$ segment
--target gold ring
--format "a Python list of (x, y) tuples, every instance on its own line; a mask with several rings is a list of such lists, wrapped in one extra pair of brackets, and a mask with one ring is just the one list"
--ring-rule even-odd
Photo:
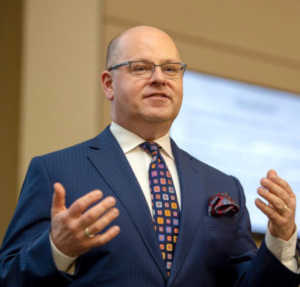
[(285, 212), (287, 208), (287, 205), (285, 205), (283, 209), (280, 211), (277, 212), (280, 214), (286, 213)]
[(87, 237), (91, 238), (95, 236), (95, 234), (90, 234), (88, 228), (89, 227), (85, 228), (85, 233)]

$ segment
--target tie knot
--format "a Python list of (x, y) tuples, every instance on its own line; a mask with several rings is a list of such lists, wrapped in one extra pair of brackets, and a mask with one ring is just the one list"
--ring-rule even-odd
[(159, 145), (157, 143), (153, 142), (146, 142), (148, 141), (145, 142), (140, 145), (146, 152), (151, 154), (153, 156), (157, 155), (159, 152)]

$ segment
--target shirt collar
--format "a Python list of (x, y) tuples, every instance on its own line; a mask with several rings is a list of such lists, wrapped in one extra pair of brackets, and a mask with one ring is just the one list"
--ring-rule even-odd
[[(139, 136), (135, 134), (124, 128), (112, 121), (110, 128), (110, 129), (112, 133), (115, 137), (122, 149), (124, 153), (124, 154), (128, 153), (135, 148), (144, 142), (145, 142), (145, 140)], [(174, 160), (171, 145), (169, 131), (167, 134), (160, 138), (154, 141), (161, 146), (163, 150), (168, 156)]]

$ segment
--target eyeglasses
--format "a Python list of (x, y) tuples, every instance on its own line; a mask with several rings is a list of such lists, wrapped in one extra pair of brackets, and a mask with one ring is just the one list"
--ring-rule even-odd
[(153, 74), (157, 66), (161, 67), (162, 74), (163, 72), (166, 76), (165, 77), (169, 79), (173, 79), (182, 78), (186, 69), (186, 64), (182, 63), (167, 63), (160, 65), (156, 65), (156, 64), (144, 61), (126, 61), (128, 62), (121, 63), (113, 66), (108, 69), (108, 71), (118, 68), (122, 66), (129, 65), (130, 69), (130, 74), (136, 77), (143, 78), (150, 78)]

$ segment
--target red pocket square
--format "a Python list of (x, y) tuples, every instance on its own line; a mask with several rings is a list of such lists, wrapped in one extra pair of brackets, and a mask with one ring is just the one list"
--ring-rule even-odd
[(221, 192), (209, 198), (208, 213), (209, 216), (220, 216), (224, 215), (229, 216), (233, 216), (239, 211), (239, 207), (229, 195), (227, 192)]

